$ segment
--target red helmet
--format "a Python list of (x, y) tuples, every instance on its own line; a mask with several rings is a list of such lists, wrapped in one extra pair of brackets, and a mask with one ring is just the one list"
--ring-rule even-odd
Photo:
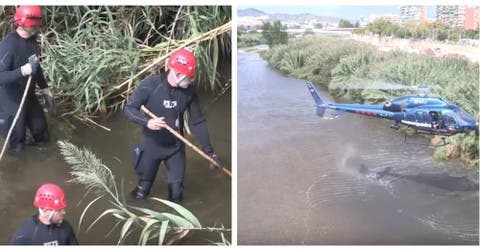
[(192, 77), (195, 75), (196, 71), (196, 59), (192, 51), (188, 49), (184, 48), (181, 48), (172, 53), (168, 61), (168, 67), (173, 70), (180, 73), (187, 75), (188, 77)]
[(66, 208), (65, 196), (64, 192), (57, 184), (48, 183), (39, 187), (35, 195), (34, 202), (34, 206), (41, 208), (51, 209), (56, 210), (60, 210)]
[(20, 7), (16, 9), (15, 17), (14, 21), (16, 25), (23, 26), (29, 26), (42, 25), (42, 11), (40, 6), (20, 6)]

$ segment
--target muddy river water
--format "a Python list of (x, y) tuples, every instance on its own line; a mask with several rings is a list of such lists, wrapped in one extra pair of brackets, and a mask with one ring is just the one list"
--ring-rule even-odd
[[(68, 183), (70, 167), (65, 163), (55, 144), (47, 148), (27, 147), (25, 153), (18, 157), (7, 155), (0, 163), (0, 214), (2, 222), (0, 226), (0, 244), (9, 244), (11, 236), (24, 220), (35, 212), (33, 205), (33, 198), (36, 188), (47, 182), (54, 182), (63, 187), (66, 193), (67, 209), (66, 219), (72, 224), (80, 244), (109, 245), (116, 244), (120, 233), (120, 227), (109, 236), (105, 237), (115, 223), (112, 217), (105, 217), (87, 233), (87, 226), (106, 209), (112, 207), (106, 202), (100, 202), (87, 212), (86, 223), (77, 231), (78, 221), (83, 210), (94, 197), (90, 196), (81, 201), (86, 191), (84, 185)], [(126, 120), (122, 113), (117, 113), (102, 123), (113, 131), (109, 132), (97, 127), (89, 128), (81, 124), (76, 124), (77, 129), (69, 132), (65, 123), (49, 120), (50, 130), (54, 139), (66, 139), (76, 145), (88, 148), (96, 154), (113, 172), (120, 189), (123, 181), (124, 193), (128, 193), (136, 184), (136, 176), (133, 171), (130, 156), (134, 145), (140, 141), (141, 128), (135, 124)], [(231, 179), (219, 171), (209, 169), (208, 162), (187, 147), (187, 165), (183, 206), (193, 212), (203, 226), (231, 228)], [(227, 167), (231, 167), (231, 95), (229, 91), (212, 104), (207, 105), (206, 98), (200, 97), (202, 107), (208, 107), (206, 114), (211, 141), (217, 154)], [(177, 244), (210, 244), (221, 241), (220, 234), (201, 231), (193, 234)], [(150, 196), (167, 199), (168, 198), (165, 167), (160, 168)], [(152, 200), (133, 204), (165, 211), (165, 208)], [(138, 244), (134, 234), (124, 244)], [(226, 237), (231, 241), (231, 232), (226, 232)], [(188, 137), (192, 142), (196, 143), (192, 137)]]
[[(238, 244), (457, 244), (479, 244), (479, 232), (478, 171), (465, 169), (459, 161), (436, 162), (432, 158), (432, 149), (425, 145), (429, 139), (417, 136), (404, 141), (403, 135), (389, 128), (390, 121), (346, 114), (335, 120), (323, 120), (316, 116), (314, 104), (303, 80), (285, 77), (270, 68), (258, 54), (239, 51), (238, 59)], [(326, 92), (321, 92), (327, 100), (332, 101)]]

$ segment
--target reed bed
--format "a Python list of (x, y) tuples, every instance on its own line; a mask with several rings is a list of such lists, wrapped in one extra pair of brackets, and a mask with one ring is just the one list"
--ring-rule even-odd
[[(223, 90), (225, 82), (231, 81), (219, 75), (218, 70), (220, 64), (231, 61), (231, 6), (43, 6), (44, 22), (39, 39), (41, 50), (41, 65), (50, 84), (62, 116), (72, 116), (85, 120), (123, 108), (126, 99), (139, 81), (149, 74), (165, 71), (165, 60), (176, 48), (189, 47), (194, 50), (198, 61), (198, 72), (195, 81), (196, 86), (212, 92), (219, 92)], [(0, 34), (4, 35), (13, 29), (11, 20), (16, 9), (12, 6), (5, 6), (0, 9), (2, 17), (0, 24)]]

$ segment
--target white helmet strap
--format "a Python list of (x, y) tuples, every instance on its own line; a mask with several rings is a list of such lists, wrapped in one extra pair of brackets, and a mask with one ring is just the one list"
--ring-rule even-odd
[(177, 76), (177, 72), (175, 70), (171, 69), (174, 77), (175, 81), (177, 87), (186, 88), (187, 88), (190, 82), (190, 79), (188, 79), (186, 74), (181, 74), (178, 78)]
[(51, 210), (50, 214), (47, 216), (46, 215), (42, 208), (38, 208), (38, 209), (40, 216), (45, 217), (47, 217), (47, 218), (51, 225), (52, 223), (53, 225), (53, 218), (55, 214), (56, 211), (55, 210)]

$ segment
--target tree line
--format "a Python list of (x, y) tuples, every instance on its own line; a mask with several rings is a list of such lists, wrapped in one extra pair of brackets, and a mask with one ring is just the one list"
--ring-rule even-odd
[(473, 30), (466, 30), (459, 28), (450, 27), (444, 24), (434, 22), (422, 21), (411, 21), (401, 25), (382, 19), (378, 19), (364, 27), (366, 28), (356, 29), (354, 32), (358, 34), (371, 33), (383, 36), (393, 36), (401, 38), (428, 39), (443, 41), (447, 40), (452, 41), (458, 41), (461, 39), (479, 39), (479, 29)]
[[(410, 39), (428, 39), (442, 41), (451, 41), (456, 42), (462, 39), (479, 39), (479, 29), (473, 30), (466, 30), (458, 28), (453, 28), (440, 23), (424, 21), (411, 21), (401, 25), (382, 19), (378, 19), (363, 28), (359, 28), (359, 23), (357, 22), (354, 24), (347, 20), (341, 19), (339, 23), (339, 28), (356, 28), (352, 31), (356, 34), (375, 34), (381, 36), (386, 36)], [(271, 47), (280, 44), (287, 44), (289, 36), (284, 25), (278, 20), (273, 22), (265, 22), (263, 26), (257, 27), (263, 31), (260, 34), (255, 28), (248, 33), (246, 28), (242, 26), (238, 27), (239, 39), (239, 43), (240, 47), (252, 46), (258, 44), (266, 43)], [(313, 29), (306, 29), (304, 35), (310, 34), (314, 34)], [(321, 28), (321, 23), (320, 26), (314, 28)]]

